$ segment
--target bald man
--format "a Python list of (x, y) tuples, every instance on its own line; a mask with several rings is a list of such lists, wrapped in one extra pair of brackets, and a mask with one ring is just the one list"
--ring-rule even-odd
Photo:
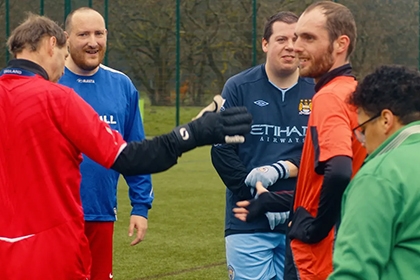
[[(107, 40), (107, 32), (104, 19), (101, 14), (91, 8), (83, 7), (71, 12), (66, 19), (65, 28), (68, 35), (69, 51), (70, 55), (66, 61), (65, 73), (58, 83), (71, 87), (87, 102), (93, 107), (103, 121), (107, 122), (113, 129), (121, 133), (126, 142), (144, 140), (144, 131), (138, 105), (139, 94), (129, 77), (118, 71), (101, 64), (105, 56)], [(91, 280), (109, 279), (113, 277), (112, 270), (113, 241), (114, 223), (116, 219), (117, 203), (116, 195), (119, 173), (113, 170), (108, 170), (93, 161), (84, 154), (81, 166), (82, 181), (81, 186), (81, 195), (84, 212), (85, 224), (85, 233), (88, 238), (92, 255), (92, 261)], [(124, 176), (129, 188), (129, 195), (132, 207), (129, 229), (129, 236), (133, 235), (135, 228), (138, 232), (130, 245), (136, 245), (144, 239), (148, 224), (148, 211), (151, 207), (153, 199), (153, 192), (150, 175)]]

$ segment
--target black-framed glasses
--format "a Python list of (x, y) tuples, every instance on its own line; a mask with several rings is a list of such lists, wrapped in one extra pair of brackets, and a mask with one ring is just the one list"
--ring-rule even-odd
[(364, 126), (368, 123), (372, 121), (381, 116), (381, 112), (379, 112), (372, 117), (367, 120), (353, 129), (353, 132), (356, 138), (360, 143), (364, 144), (365, 142), (365, 130), (361, 128)]

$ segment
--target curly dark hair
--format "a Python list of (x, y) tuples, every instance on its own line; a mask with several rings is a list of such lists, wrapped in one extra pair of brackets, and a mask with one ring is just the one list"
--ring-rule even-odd
[(407, 124), (420, 119), (420, 73), (416, 70), (397, 65), (385, 65), (379, 67), (372, 73), (366, 76), (358, 85), (355, 92), (349, 97), (349, 103), (364, 110), (367, 114), (372, 116), (378, 114), (385, 109), (389, 109), (392, 113), (398, 117), (402, 124)]

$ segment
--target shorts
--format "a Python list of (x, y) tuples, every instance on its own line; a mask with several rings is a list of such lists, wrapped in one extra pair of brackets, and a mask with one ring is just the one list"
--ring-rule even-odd
[(265, 233), (230, 234), (232, 235), (225, 237), (226, 247), (226, 254), (229, 277), (230, 280), (269, 280), (273, 279), (282, 280), (283, 278), (285, 254), (285, 235), (280, 233), (269, 232)]
[(85, 233), (88, 240), (92, 258), (91, 280), (104, 280), (113, 278), (112, 268), (113, 254), (113, 242), (114, 222), (95, 222), (85, 221)]

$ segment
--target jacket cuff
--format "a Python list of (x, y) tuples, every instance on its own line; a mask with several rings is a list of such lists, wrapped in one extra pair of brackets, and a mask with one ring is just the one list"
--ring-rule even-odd
[(147, 206), (140, 204), (136, 204), (135, 206), (134, 204), (131, 213), (131, 215), (134, 215), (141, 216), (147, 219), (148, 218), (148, 214), (149, 208)]
[(308, 230), (311, 226), (314, 220), (314, 218), (306, 209), (302, 207), (298, 207), (294, 213), (289, 231), (289, 237), (291, 240), (296, 239), (306, 243), (313, 243), (311, 242), (310, 241), (310, 236), (308, 236)]

